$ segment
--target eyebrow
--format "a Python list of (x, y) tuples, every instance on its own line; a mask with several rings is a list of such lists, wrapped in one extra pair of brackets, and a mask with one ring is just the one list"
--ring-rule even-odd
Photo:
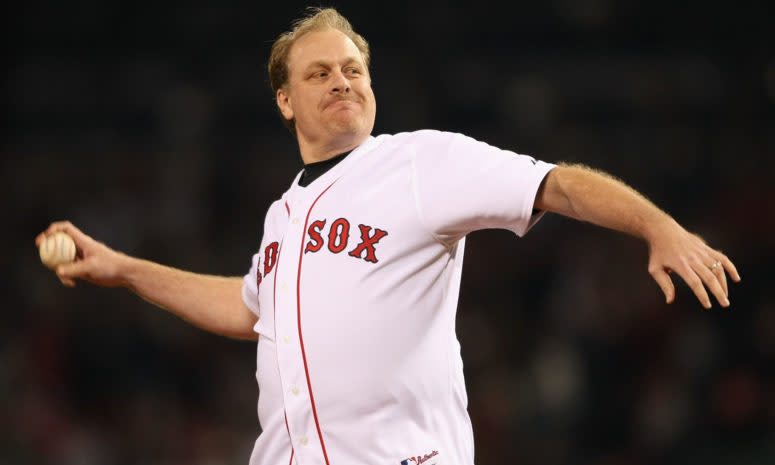
[[(305, 69), (308, 70), (315, 68), (320, 67), (326, 68), (330, 66), (330, 62), (323, 60), (316, 60), (308, 65)], [(350, 64), (355, 63), (361, 64), (356, 57), (347, 57), (344, 63), (345, 66)]]

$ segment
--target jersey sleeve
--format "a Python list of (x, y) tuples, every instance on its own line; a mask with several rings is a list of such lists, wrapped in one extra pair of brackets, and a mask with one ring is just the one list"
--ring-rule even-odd
[(510, 230), (522, 237), (542, 216), (544, 212), (534, 212), (534, 199), (543, 179), (556, 165), (495, 147), (460, 134), (434, 131), (421, 131), (415, 135), (413, 166), (413, 185), (419, 214), (431, 232), (444, 242), (454, 241), (475, 230), (494, 228)]
[(258, 252), (252, 256), (252, 263), (248, 273), (243, 277), (242, 292), (242, 298), (245, 304), (255, 315), (260, 317), (259, 313), (258, 296), (258, 288), (257, 277), (259, 256)]
[[(261, 252), (264, 248), (269, 237), (280, 237), (276, 232), (278, 217), (278, 212), (283, 212), (286, 194), (282, 195), (281, 199), (274, 201), (268, 209), (264, 221), (263, 236), (257, 251), (252, 257), (250, 269), (244, 277), (241, 291), (243, 300), (245, 304), (256, 316), (260, 316), (259, 284), (263, 278), (259, 273), (259, 267), (261, 264)], [(285, 213), (281, 213), (280, 217), (285, 217)]]

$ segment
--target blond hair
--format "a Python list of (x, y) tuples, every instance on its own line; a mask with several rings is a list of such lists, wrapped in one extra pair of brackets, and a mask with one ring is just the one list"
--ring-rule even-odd
[[(294, 21), (292, 29), (280, 35), (273, 44), (268, 64), (268, 69), (271, 87), (275, 97), (278, 89), (283, 88), (287, 83), (289, 78), (288, 61), (289, 52), (297, 39), (310, 32), (332, 29), (338, 30), (350, 38), (360, 52), (367, 69), (370, 63), (370, 52), (368, 43), (362, 36), (355, 32), (348, 20), (333, 8), (312, 8), (308, 9), (309, 13), (305, 16)], [(295, 125), (294, 121), (285, 119), (281, 114), (284, 123), (292, 133), (296, 135)]]

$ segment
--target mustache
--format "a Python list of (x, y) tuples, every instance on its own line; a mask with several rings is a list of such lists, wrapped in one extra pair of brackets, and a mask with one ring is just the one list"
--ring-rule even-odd
[(347, 101), (355, 103), (359, 103), (362, 101), (356, 96), (335, 96), (325, 102), (324, 107), (327, 107), (333, 104), (337, 103), (341, 101)]

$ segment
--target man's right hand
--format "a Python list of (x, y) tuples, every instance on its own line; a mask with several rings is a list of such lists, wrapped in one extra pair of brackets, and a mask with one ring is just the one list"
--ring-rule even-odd
[(131, 257), (116, 251), (97, 241), (85, 234), (68, 221), (59, 221), (53, 223), (43, 232), (36, 237), (35, 244), (39, 247), (42, 241), (48, 236), (60, 231), (67, 233), (74, 241), (77, 249), (75, 262), (57, 266), (55, 271), (60, 280), (65, 286), (74, 287), (77, 279), (81, 279), (97, 285), (108, 287), (115, 287), (125, 285), (122, 276), (122, 270)]

